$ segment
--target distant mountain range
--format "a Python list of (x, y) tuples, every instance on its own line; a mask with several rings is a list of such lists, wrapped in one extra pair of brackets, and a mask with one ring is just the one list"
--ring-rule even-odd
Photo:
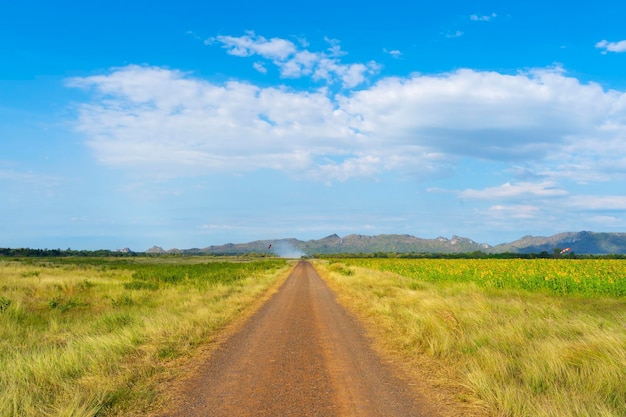
[(165, 250), (157, 245), (149, 249), (145, 253), (213, 254), (217, 255), (259, 253), (271, 253), (287, 257), (299, 257), (304, 255), (345, 253), (349, 254), (368, 253), (442, 253), (446, 254), (475, 252), (479, 251), (487, 253), (536, 253), (547, 252), (551, 254), (557, 249), (571, 248), (572, 252), (580, 254), (626, 254), (626, 233), (599, 233), (584, 231), (562, 233), (547, 237), (527, 236), (513, 242), (492, 246), (482, 243), (478, 243), (468, 238), (455, 236), (451, 238), (439, 237), (435, 239), (424, 239), (408, 235), (388, 234), (370, 236), (354, 234), (342, 237), (335, 234), (316, 240), (303, 241), (292, 238), (287, 239), (265, 240), (236, 244), (230, 243), (223, 245), (189, 249), (173, 249)]

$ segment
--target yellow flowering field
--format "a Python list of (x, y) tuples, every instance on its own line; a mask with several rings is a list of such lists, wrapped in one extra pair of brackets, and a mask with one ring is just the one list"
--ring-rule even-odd
[(473, 282), (480, 286), (487, 288), (518, 289), (533, 291), (546, 291), (553, 294), (564, 294), (626, 296), (626, 260), (612, 259), (344, 259), (344, 264), (391, 272), (410, 278), (433, 283), (456, 282)]

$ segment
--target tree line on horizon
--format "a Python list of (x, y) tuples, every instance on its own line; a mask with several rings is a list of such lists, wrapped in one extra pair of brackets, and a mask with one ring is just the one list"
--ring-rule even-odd
[(69, 248), (64, 250), (62, 249), (47, 249), (19, 248), (0, 248), (0, 256), (9, 257), (131, 257), (138, 256), (138, 253), (130, 251), (113, 251), (104, 249), (98, 250), (74, 250)]
[[(330, 259), (345, 258), (420, 258), (443, 259), (557, 259), (593, 259), (597, 258), (610, 259), (626, 259), (626, 254), (577, 254), (573, 252), (561, 254), (561, 248), (555, 248), (552, 253), (545, 251), (538, 253), (514, 253), (510, 252), (494, 253), (488, 253), (480, 251), (476, 251), (461, 253), (444, 253), (410, 252), (405, 253), (385, 252), (334, 253), (330, 254), (320, 253), (304, 256), (304, 258)], [(179, 253), (173, 254), (162, 254), (127, 251), (114, 251), (105, 249), (95, 250), (51, 249), (15, 248), (0, 248), (0, 257), (14, 257), (19, 258), (24, 257), (43, 258), (66, 257), (114, 257), (118, 258), (141, 257), (169, 257), (192, 256), (210, 256), (215, 257), (244, 255), (249, 256), (278, 257), (272, 254), (234, 253), (217, 255), (213, 254), (183, 254)]]

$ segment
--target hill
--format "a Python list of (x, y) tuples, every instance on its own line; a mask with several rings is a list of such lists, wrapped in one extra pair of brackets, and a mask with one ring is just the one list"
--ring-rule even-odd
[[(165, 253), (205, 254), (224, 255), (254, 253), (271, 253), (287, 257), (298, 257), (309, 254), (333, 254), (344, 253), (348, 254), (369, 253), (462, 253), (478, 251), (486, 251), (490, 249), (489, 245), (477, 243), (467, 238), (454, 236), (450, 239), (443, 237), (439, 237), (435, 239), (423, 239), (408, 235), (396, 235), (390, 234), (374, 236), (358, 235), (354, 234), (343, 237), (334, 234), (321, 239), (304, 241), (292, 238), (288, 239), (262, 240), (247, 243), (216, 245), (198, 249), (170, 249)], [(148, 250), (152, 253), (163, 253), (155, 249), (160, 247), (155, 247)]]
[(598, 233), (587, 231), (580, 232), (570, 232), (562, 233), (547, 237), (533, 236), (526, 236), (513, 242), (494, 246), (491, 250), (494, 253), (510, 252), (513, 253), (537, 253), (546, 252), (551, 253), (556, 249), (571, 248), (572, 252), (582, 254), (626, 254), (626, 233)]
[(518, 253), (522, 254), (546, 252), (552, 254), (555, 249), (571, 248), (572, 252), (579, 254), (626, 254), (626, 233), (599, 233), (584, 231), (580, 232), (568, 232), (546, 237), (538, 236), (526, 236), (518, 240), (493, 246), (477, 242), (465, 237), (454, 236), (450, 238), (440, 237), (433, 239), (425, 239), (405, 234), (385, 234), (372, 236), (353, 234), (341, 237), (335, 233), (320, 239), (304, 241), (293, 238), (284, 239), (262, 240), (245, 243), (217, 245), (201, 248), (164, 250), (157, 246), (150, 249), (146, 253), (170, 253), (226, 255), (256, 253), (271, 253), (281, 256), (295, 258), (305, 255), (324, 254), (421, 253), (434, 253), (447, 254), (476, 252), (495, 253)]

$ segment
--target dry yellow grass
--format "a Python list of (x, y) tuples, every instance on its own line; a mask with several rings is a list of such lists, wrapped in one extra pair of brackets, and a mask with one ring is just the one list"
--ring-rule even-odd
[(339, 294), (340, 300), (370, 324), (373, 332), (387, 351), (403, 357), (406, 363), (425, 365), (425, 376), (432, 386), (457, 392), (456, 402), (472, 405), (473, 413), (497, 416), (551, 416), (558, 417), (593, 416), (626, 416), (626, 299), (610, 297), (553, 296), (525, 291), (484, 289), (470, 282), (437, 285), (388, 273), (318, 261), (316, 267)]
[(70, 416), (125, 415), (131, 410), (136, 414), (148, 409), (157, 399), (158, 385), (176, 359), (193, 353), (228, 323), (232, 321), (281, 278), (285, 277), (288, 266), (275, 267), (227, 283), (215, 282), (205, 285), (186, 279), (154, 289), (147, 288), (129, 289), (125, 287), (132, 279), (132, 269), (119, 269), (87, 264), (32, 264), (0, 261), (0, 416)]

